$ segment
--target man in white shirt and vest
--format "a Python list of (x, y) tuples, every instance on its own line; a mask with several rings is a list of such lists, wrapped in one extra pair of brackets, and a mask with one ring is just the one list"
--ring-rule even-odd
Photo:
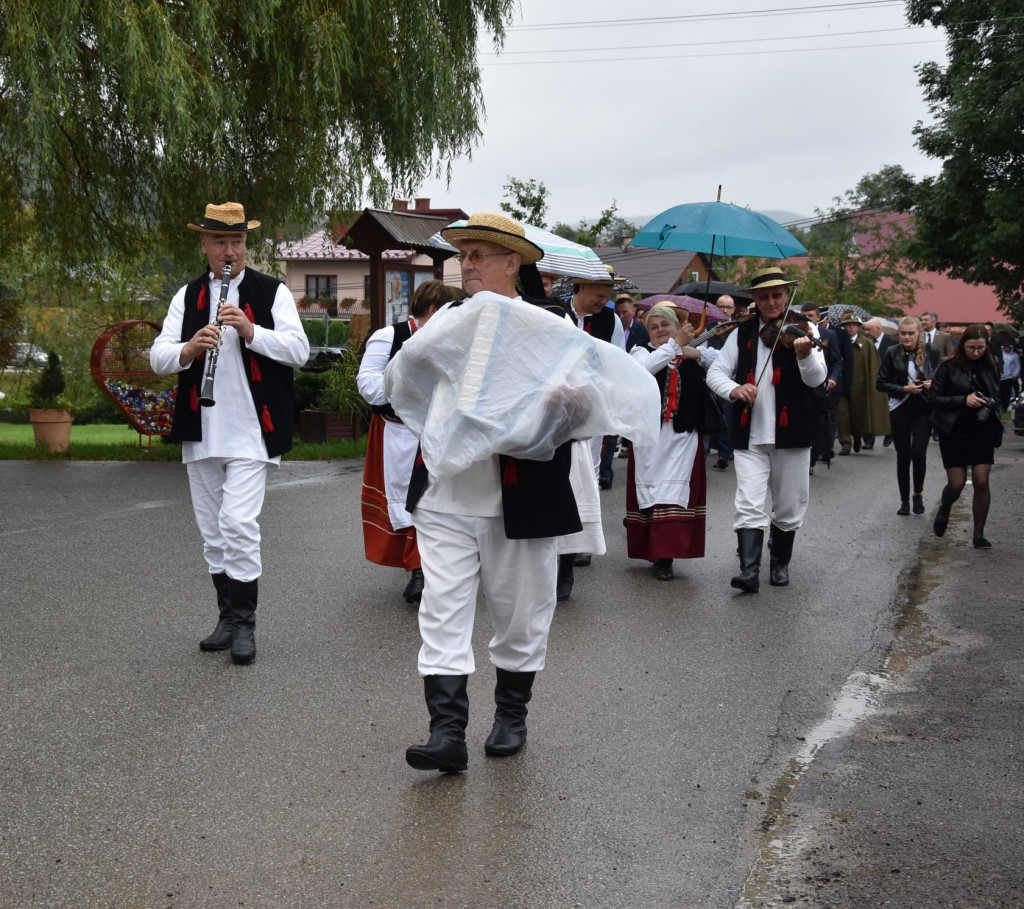
[[(518, 459), (495, 454), (473, 462), (452, 476), (430, 476), (421, 456), (416, 459), (408, 503), (416, 530), (425, 582), (418, 615), (422, 644), (417, 661), (430, 721), (428, 742), (407, 748), (405, 761), (415, 769), (457, 772), (467, 769), (468, 677), (476, 668), (471, 643), (477, 594), (481, 590), (494, 632), (487, 648), (496, 673), (494, 724), (484, 746), (488, 757), (506, 757), (518, 753), (526, 742), (526, 715), (536, 673), (544, 667), (548, 635), (555, 609), (556, 537), (582, 530), (569, 479), (571, 442), (558, 448), (552, 461)], [(506, 297), (516, 306), (533, 306), (520, 297), (515, 281), (521, 265), (536, 264), (544, 252), (526, 238), (522, 225), (501, 214), (476, 213), (462, 226), (443, 229), (442, 237), (460, 250), (463, 285), (470, 297), (461, 305), (474, 306), (476, 294), (486, 291)], [(402, 366), (412, 358), (432, 358), (434, 341), (443, 330), (447, 310), (442, 308), (426, 328), (407, 341), (385, 370), (385, 390), (390, 400), (397, 401), (396, 391), (431, 397), (435, 388), (407, 388)], [(527, 337), (507, 342), (497, 341), (489, 356), (522, 356), (514, 345), (530, 343)]]
[[(251, 664), (256, 654), (254, 631), (261, 563), (259, 517), (263, 504), (267, 472), (292, 445), (294, 368), (304, 365), (310, 349), (291, 293), (281, 281), (246, 267), (246, 234), (260, 226), (260, 221), (247, 221), (241, 203), (207, 204), (204, 220), (187, 226), (200, 233), (200, 247), (209, 269), (174, 294), (160, 334), (150, 352), (151, 366), (158, 375), (179, 375), (171, 439), (182, 443), (182, 457), (187, 469), (194, 512), (203, 541), (204, 554), (215, 589), (219, 616), (215, 631), (199, 643), (202, 651), (230, 650), (234, 664)], [(211, 402), (204, 396), (204, 378), (215, 355)], [(226, 289), (222, 285), (227, 265), (230, 270)]]

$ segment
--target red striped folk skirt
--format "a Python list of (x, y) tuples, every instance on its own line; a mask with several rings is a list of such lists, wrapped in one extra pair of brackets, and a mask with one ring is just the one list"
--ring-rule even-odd
[(706, 499), (707, 490), (704, 448), (699, 440), (691, 473), (689, 502), (685, 508), (672, 504), (655, 504), (652, 508), (641, 509), (638, 504), (635, 486), (635, 463), (631, 448), (627, 467), (626, 514), (624, 521), (627, 537), (627, 554), (629, 558), (648, 560), (701, 558), (705, 555)]
[(384, 477), (384, 436), (385, 420), (375, 413), (371, 419), (367, 443), (367, 453), (364, 468), (361, 501), (365, 556), (368, 560), (376, 564), (410, 570), (420, 567), (420, 559), (417, 546), (415, 528), (409, 527), (396, 530), (390, 524)]

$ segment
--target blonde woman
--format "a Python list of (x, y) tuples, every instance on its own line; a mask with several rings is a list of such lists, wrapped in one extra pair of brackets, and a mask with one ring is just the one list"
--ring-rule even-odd
[(883, 356), (876, 380), (876, 389), (889, 395), (889, 411), (893, 442), (897, 457), (897, 480), (901, 503), (896, 514), (903, 516), (911, 514), (911, 471), (913, 475), (913, 514), (924, 514), (923, 487), (926, 471), (926, 456), (931, 433), (928, 400), (932, 378), (940, 362), (940, 351), (925, 342), (921, 322), (916, 316), (907, 316), (900, 320), (898, 330), (899, 344), (889, 348)]
[(709, 395), (700, 361), (713, 353), (685, 345), (694, 337), (693, 328), (684, 320), (681, 324), (676, 308), (661, 303), (650, 310), (645, 321), (650, 338), (648, 344), (635, 346), (630, 353), (656, 378), (662, 393), (662, 422), (657, 446), (632, 445), (627, 470), (627, 557), (652, 561), (656, 579), (671, 580), (674, 576), (672, 564), (675, 558), (701, 558), (705, 551), (706, 468), (702, 435), (705, 417), (704, 397)]

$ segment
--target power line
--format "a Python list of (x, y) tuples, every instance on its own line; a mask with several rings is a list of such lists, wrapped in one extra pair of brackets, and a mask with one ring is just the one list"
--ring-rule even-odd
[(903, 0), (858, 0), (858, 2), (819, 4), (809, 6), (769, 8), (761, 10), (693, 14), (674, 16), (663, 16), (606, 20), (591, 20), (513, 25), (508, 27), (507, 31), (537, 31), (563, 29), (618, 27), (641, 25), (660, 25), (677, 22), (710, 21), (723, 21), (770, 16), (790, 15), (800, 13), (814, 13), (867, 10), (889, 7), (903, 7)]
[[(849, 45), (833, 47), (797, 48), (782, 48), (767, 50), (747, 50), (732, 52), (721, 52), (704, 54), (687, 52), (683, 58), (678, 55), (616, 57), (605, 57), (569, 60), (565, 59), (557, 59), (530, 61), (517, 61), (481, 63), (482, 67), (557, 65), (588, 63), (605, 64), (615, 62), (647, 62), (659, 60), (670, 60), (680, 63), (700, 58), (747, 57), (759, 55), (804, 53), (925, 45), (943, 44), (944, 40), (938, 38), (921, 41), (913, 41)], [(561, 53), (557, 49), (550, 53)]]
[[(919, 30), (918, 27), (909, 27), (842, 32), (833, 32), (805, 35), (783, 36), (773, 36), (743, 39), (732, 39), (717, 41), (701, 41), (698, 47), (704, 47), (723, 44), (730, 45), (825, 38), (837, 38)], [(678, 41), (671, 44), (624, 45), (608, 47), (589, 47), (528, 50), (482, 53), (478, 56), (501, 58), (510, 56), (552, 53), (577, 53), (614, 52), (636, 50), (653, 50), (682, 47)]]

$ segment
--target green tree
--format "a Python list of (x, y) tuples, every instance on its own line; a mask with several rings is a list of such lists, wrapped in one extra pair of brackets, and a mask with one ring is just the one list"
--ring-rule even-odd
[(543, 183), (533, 179), (525, 181), (509, 176), (509, 182), (503, 186), (504, 195), (507, 200), (500, 203), (500, 208), (518, 222), (545, 229), (549, 191)]
[(924, 153), (943, 162), (939, 177), (924, 179), (916, 211), (915, 252), (926, 266), (974, 284), (989, 284), (996, 288), (1003, 309), (1015, 320), (1024, 320), (1024, 130), (1024, 29), (1019, 28), (1021, 6), (1017, 0), (907, 0), (907, 18), (912, 25), (930, 24), (947, 30), (948, 67), (929, 61), (916, 69), (934, 124), (915, 126), (918, 146)]
[(477, 55), (479, 31), (489, 29), (498, 48), (517, 5), (511, 0), (258, 0), (229, 4), (208, 0), (140, 0), (33, 3), (0, 2), (0, 212), (8, 224), (31, 219), (31, 228), (62, 262), (76, 264), (140, 250), (169, 249), (179, 261), (195, 261), (194, 238), (182, 227), (209, 201), (239, 200), (266, 225), (265, 236), (299, 231), (321, 219), (324, 210), (351, 207), (367, 195), (380, 205), (392, 193), (411, 196), (425, 175), (442, 172), (476, 143), (483, 104)]
[(911, 254), (914, 228), (911, 212), (916, 194), (914, 179), (899, 166), (889, 166), (874, 174), (866, 175), (828, 210), (815, 212), (820, 218), (801, 238), (809, 253), (808, 264), (800, 285), (800, 300), (813, 300), (823, 305), (854, 304), (878, 315), (899, 315), (913, 306), (920, 283), (914, 276), (917, 264)]

